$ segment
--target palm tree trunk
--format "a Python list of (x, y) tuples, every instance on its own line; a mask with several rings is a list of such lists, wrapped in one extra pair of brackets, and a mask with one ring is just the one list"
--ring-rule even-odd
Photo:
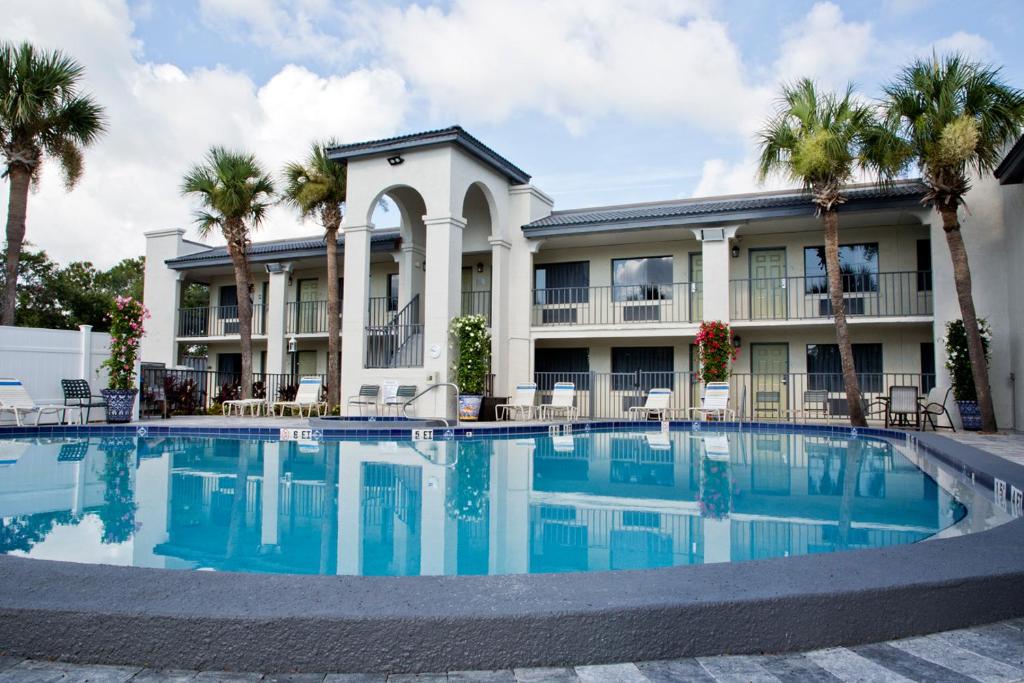
[(252, 327), (253, 317), (251, 277), (249, 271), (245, 240), (233, 235), (228, 239), (228, 248), (233, 263), (237, 295), (241, 356), (241, 373), (240, 384), (241, 398), (245, 399), (252, 398)]
[(861, 399), (861, 392), (855, 369), (846, 316), (842, 278), (839, 259), (838, 226), (838, 216), (835, 210), (823, 210), (823, 217), (825, 228), (825, 255), (829, 294), (834, 317), (845, 391), (849, 408), (850, 424), (855, 427), (867, 427)]
[(8, 213), (6, 229), (6, 242), (5, 287), (0, 324), (10, 326), (15, 324), (15, 315), (17, 304), (17, 281), (22, 244), (24, 239), (27, 209), (27, 201), (31, 178), (30, 171), (19, 165), (10, 165), (8, 169), (10, 183)]
[(962, 237), (958, 216), (957, 206), (939, 206), (953, 268), (953, 276), (965, 331), (978, 403), (981, 414), (983, 432), (997, 432), (997, 427), (988, 373), (988, 367), (972, 294), (972, 282), (967, 252)]
[(327, 225), (325, 234), (327, 255), (328, 337), (328, 371), (327, 386), (328, 394), (327, 401), (330, 409), (340, 404), (340, 369), (339, 365), (340, 329), (340, 296), (338, 278), (338, 254), (337, 245), (338, 223), (335, 222)]

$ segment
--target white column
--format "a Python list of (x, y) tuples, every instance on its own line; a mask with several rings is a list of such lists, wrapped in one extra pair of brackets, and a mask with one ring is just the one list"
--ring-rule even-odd
[(339, 490), (338, 495), (338, 533), (337, 574), (342, 575), (359, 575), (362, 569), (361, 556), (362, 549), (361, 526), (362, 505), (361, 488), (361, 476), (363, 459), (353, 453), (349, 453), (339, 458), (338, 479)]
[(93, 327), (90, 325), (83, 324), (79, 325), (80, 335), (80, 367), (79, 376), (83, 379), (90, 380), (92, 347), (92, 331)]
[(721, 228), (707, 228), (693, 229), (692, 232), (702, 245), (703, 277), (702, 291), (703, 295), (703, 320), (717, 320), (725, 322), (730, 321), (729, 294), (730, 266), (731, 260), (729, 240), (734, 237), (739, 226), (729, 226)]
[(416, 294), (421, 294), (421, 303), (423, 298), (425, 274), (424, 270), (425, 260), (425, 253), (421, 246), (410, 244), (403, 244), (398, 257), (399, 269), (399, 309), (403, 308)]
[[(449, 325), (452, 318), (458, 316), (461, 310), (461, 266), (463, 231), (467, 222), (453, 216), (423, 218), (426, 226), (426, 259), (427, 267), (424, 296), (422, 300), (424, 328), (424, 372), (434, 375), (438, 382), (450, 382), (449, 370), (454, 359), (449, 341)], [(434, 395), (433, 415), (455, 417), (453, 408), (446, 400), (446, 392), (436, 391)]]
[(352, 225), (343, 227), (344, 239), (344, 285), (342, 321), (341, 401), (358, 392), (359, 385), (364, 383), (365, 343), (369, 289), (369, 260), (372, 225)]
[(263, 462), (261, 515), (261, 551), (271, 550), (279, 546), (279, 500), (281, 469), (281, 442), (265, 442), (263, 446)]
[(270, 374), (283, 374), (289, 371), (287, 363), (286, 328), (287, 296), (288, 279), (290, 276), (291, 264), (273, 264), (269, 277), (265, 319), (267, 338), (267, 365), (264, 371)]
[(202, 246), (183, 242), (185, 231), (180, 229), (151, 231), (146, 233), (146, 253), (144, 275), (144, 302), (153, 315), (146, 325), (146, 334), (140, 342), (140, 361), (163, 363), (170, 368), (177, 363), (177, 339), (178, 319), (181, 297), (181, 274), (165, 265), (167, 260), (189, 253), (202, 250)]
[(508, 303), (510, 295), (509, 286), (509, 265), (511, 245), (508, 241), (491, 237), (489, 241), (492, 247), (491, 298), (492, 370), (494, 377), (494, 395), (499, 396), (508, 396), (513, 382), (526, 380), (515, 380), (510, 377), (508, 365), (509, 332), (509, 316)]

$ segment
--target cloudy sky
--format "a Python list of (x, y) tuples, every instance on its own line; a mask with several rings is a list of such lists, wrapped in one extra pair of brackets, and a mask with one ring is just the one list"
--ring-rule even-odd
[[(60, 261), (87, 259), (103, 266), (144, 251), (144, 230), (191, 226), (191, 204), (177, 193), (182, 173), (213, 144), (248, 148), (273, 170), (304, 153), (311, 140), (328, 135), (352, 142), (459, 123), (527, 171), (561, 208), (757, 190), (752, 174), (753, 136), (782, 81), (808, 75), (832, 87), (853, 80), (871, 97), (897, 66), (914, 56), (955, 49), (1004, 66), (1009, 81), (1024, 87), (1024, 47), (1018, 39), (1024, 8), (1020, 0), (994, 0), (970, 5), (958, 0), (809, 1), (729, 0), (458, 0), (433, 5), (303, 0), (2, 0), (1, 38), (66, 50), (88, 68), (86, 86), (107, 108), (110, 132), (88, 153), (85, 178), (71, 194), (64, 194), (59, 174), (50, 168), (29, 204), (28, 238)], [(301, 225), (283, 209), (275, 209), (261, 238), (315, 233), (316, 225)], [(0, 220), (6, 220), (6, 183), (0, 180)]]

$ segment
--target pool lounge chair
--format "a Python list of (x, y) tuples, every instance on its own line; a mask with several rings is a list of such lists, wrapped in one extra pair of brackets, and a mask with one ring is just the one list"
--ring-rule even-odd
[(286, 409), (297, 410), (300, 417), (302, 417), (303, 409), (307, 409), (307, 416), (311, 418), (314, 407), (320, 417), (326, 412), (327, 404), (322, 399), (322, 378), (315, 376), (301, 377), (294, 401), (275, 401), (271, 406), (271, 410), (274, 416), (277, 416), (277, 410), (280, 406), (281, 411), (280, 416), (284, 417)]
[(567, 420), (571, 420), (576, 418), (578, 414), (575, 405), (575, 384), (571, 382), (556, 382), (553, 389), (551, 403), (540, 406), (540, 413), (541, 419), (553, 420), (557, 415), (562, 415)]
[(347, 405), (350, 409), (353, 405), (358, 406), (359, 411), (359, 415), (363, 415), (363, 406), (372, 406), (376, 415), (380, 415), (380, 405), (378, 401), (381, 389), (380, 385), (361, 385), (359, 394), (348, 398)]
[(536, 407), (534, 404), (537, 386), (534, 381), (517, 384), (512, 398), (508, 403), (495, 405), (496, 417), (497, 421), (518, 419), (527, 420), (533, 419)]
[(717, 420), (735, 419), (735, 411), (729, 407), (730, 385), (726, 382), (709, 382), (705, 387), (702, 399), (702, 405), (698, 407), (690, 407), (690, 417), (696, 416), (699, 421), (711, 417)]
[(672, 390), (665, 388), (654, 388), (649, 391), (643, 406), (633, 406), (629, 408), (627, 412), (630, 419), (641, 420), (648, 420), (655, 418), (662, 420), (668, 419), (671, 412), (669, 405), (672, 394)]
[(229, 417), (233, 411), (240, 416), (243, 416), (248, 409), (253, 417), (260, 415), (267, 405), (267, 401), (263, 399), (249, 398), (251, 399), (243, 399), (225, 400), (222, 404), (222, 414)]
[(68, 410), (77, 411), (80, 420), (82, 415), (81, 409), (76, 406), (49, 404), (36, 404), (27, 391), (21, 381), (15, 378), (0, 378), (0, 413), (9, 412), (13, 413), (17, 426), (23, 426), (23, 416), (36, 412), (34, 425), (38, 425), (43, 414), (60, 414), (60, 422), (66, 422), (66, 414)]

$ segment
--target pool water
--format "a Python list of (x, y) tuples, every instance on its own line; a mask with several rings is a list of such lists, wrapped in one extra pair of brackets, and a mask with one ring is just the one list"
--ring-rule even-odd
[(185, 437), (0, 440), (0, 552), (36, 558), (178, 569), (309, 574), (393, 575), (491, 574), (602, 571), (751, 560), (907, 544), (925, 539), (960, 521), (968, 510), (887, 440), (790, 433), (628, 432), (591, 431), (572, 435), (427, 442), (286, 442)]

